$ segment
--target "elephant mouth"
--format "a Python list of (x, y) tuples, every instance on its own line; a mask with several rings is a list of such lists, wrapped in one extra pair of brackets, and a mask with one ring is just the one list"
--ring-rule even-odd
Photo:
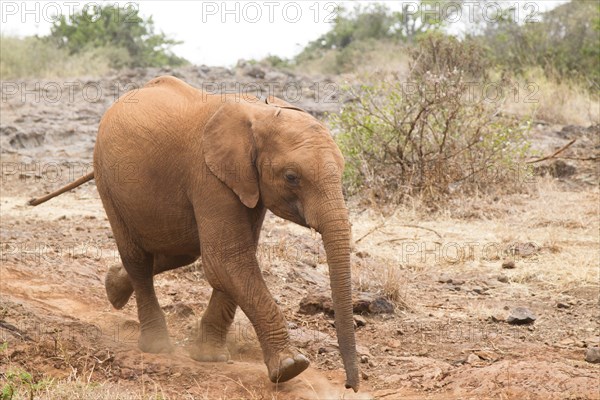
[(304, 213), (304, 208), (299, 200), (285, 202), (287, 206), (283, 209), (277, 207), (269, 208), (274, 214), (282, 218), (290, 221), (307, 228), (311, 228), (310, 224), (306, 220)]

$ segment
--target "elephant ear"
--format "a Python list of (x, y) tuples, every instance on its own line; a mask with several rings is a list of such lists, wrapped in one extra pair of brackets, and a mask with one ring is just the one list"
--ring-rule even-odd
[(248, 115), (239, 104), (226, 103), (212, 116), (205, 127), (203, 138), (203, 147), (205, 161), (210, 171), (231, 189), (240, 199), (247, 208), (254, 208), (258, 202), (260, 196), (259, 192), (258, 173), (254, 163), (256, 152), (252, 128), (252, 123)]
[(295, 110), (299, 111), (306, 112), (306, 111), (287, 102), (283, 100), (273, 96), (268, 96), (265, 101), (266, 104), (275, 106), (281, 108)]

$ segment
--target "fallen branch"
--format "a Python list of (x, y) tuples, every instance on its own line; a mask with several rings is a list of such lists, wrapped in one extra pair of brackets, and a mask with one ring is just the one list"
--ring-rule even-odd
[(385, 222), (382, 222), (380, 223), (371, 229), (366, 233), (354, 242), (357, 243), (358, 243), (369, 235), (378, 230), (379, 229), (383, 228), (383, 227), (385, 224)]
[(554, 158), (557, 155), (565, 150), (569, 147), (574, 143), (577, 142), (575, 138), (568, 143), (564, 146), (559, 149), (552, 154), (541, 158), (536, 160), (528, 161), (525, 163), (530, 164), (531, 164), (543, 161)]
[(559, 159), (575, 160), (580, 161), (595, 161), (599, 159), (600, 159), (600, 157), (599, 156), (583, 157), (566, 157), (562, 156), (564, 157), (556, 157)]
[(443, 238), (442, 235), (433, 229), (420, 226), (416, 225), (412, 225), (407, 224), (403, 225), (400, 225), (404, 227), (409, 227), (414, 228), (426, 230), (432, 232), (437, 235), (440, 239)]

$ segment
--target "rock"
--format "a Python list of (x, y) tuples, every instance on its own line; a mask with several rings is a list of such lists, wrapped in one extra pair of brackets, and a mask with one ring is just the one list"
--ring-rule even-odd
[(471, 289), (474, 293), (478, 294), (482, 294), (487, 290), (483, 288), (478, 286), (476, 286)]
[(362, 292), (353, 298), (353, 309), (354, 313), (361, 314), (382, 314), (386, 313), (390, 314), (394, 312), (394, 307), (392, 303), (385, 298), (381, 296), (377, 296), (367, 293)]
[[(375, 295), (368, 293), (361, 292), (353, 297), (353, 312), (357, 314), (390, 314), (394, 312), (394, 305), (384, 297)], [(334, 315), (334, 310), (331, 298), (327, 296), (312, 294), (307, 294), (300, 302), (299, 312), (306, 314), (313, 315), (320, 312), (324, 312), (325, 314)]]
[(193, 310), (189, 305), (181, 302), (177, 302), (164, 306), (163, 309), (167, 314), (173, 314), (181, 318), (186, 318), (195, 314)]
[(289, 331), (289, 337), (292, 342), (297, 346), (305, 348), (314, 343), (321, 344), (331, 339), (328, 335), (317, 330), (308, 329), (304, 328), (297, 328)]
[(471, 353), (472, 354), (469, 354), (465, 362), (468, 364), (473, 364), (477, 363), (481, 361), (480, 357), (475, 354)]
[(508, 283), (509, 279), (507, 275), (503, 274), (502, 274), (497, 277), (497, 279), (498, 281), (504, 283)]
[(591, 347), (587, 349), (586, 353), (585, 360), (590, 363), (600, 363), (600, 347)]
[(481, 350), (479, 351), (475, 351), (474, 354), (478, 356), (481, 359), (487, 361), (491, 361), (493, 362), (498, 360), (499, 356), (493, 352), (485, 350)]
[(512, 260), (505, 260), (502, 264), (502, 268), (505, 269), (514, 269), (516, 266), (514, 261)]
[(357, 327), (367, 326), (367, 322), (364, 317), (360, 316), (361, 315), (357, 315), (353, 317)]
[(562, 309), (566, 309), (572, 307), (568, 304), (563, 302), (558, 302), (556, 305), (557, 308)]
[(317, 270), (310, 266), (303, 263), (299, 262), (296, 268), (292, 269), (288, 274), (288, 277), (293, 280), (298, 280), (313, 285), (320, 287), (326, 287), (329, 283), (329, 279), (327, 278)]
[(441, 283), (452, 283), (452, 278), (445, 274), (443, 274), (438, 278), (438, 282)]
[(366, 381), (367, 380), (369, 379), (369, 375), (364, 371), (361, 371), (361, 378)]
[(333, 346), (331, 346), (327, 345), (329, 346), (320, 347), (318, 350), (318, 354), (322, 354), (336, 352), (337, 350), (337, 348)]
[(365, 356), (369, 358), (371, 358), (372, 357), (369, 349), (365, 346), (360, 345), (356, 345), (356, 350), (358, 355), (361, 356)]
[(525, 307), (515, 307), (510, 313), (506, 321), (510, 324), (515, 325), (520, 325), (533, 323), (537, 318), (532, 311)]
[(550, 175), (556, 178), (562, 178), (571, 176), (575, 174), (577, 170), (576, 167), (561, 160), (556, 160), (549, 166), (548, 171)]
[(600, 346), (600, 336), (591, 336), (589, 337), (584, 339), (583, 341), (586, 345), (588, 347), (595, 347)]
[(508, 248), (509, 253), (514, 256), (518, 255), (522, 257), (527, 257), (531, 256), (535, 254), (539, 251), (540, 247), (536, 244), (532, 242), (527, 242), (523, 243), (519, 242), (515, 243)]
[(368, 253), (364, 251), (359, 251), (355, 253), (357, 257), (363, 259), (369, 257), (370, 257), (369, 253)]
[(383, 379), (385, 383), (390, 384), (397, 384), (402, 380), (402, 376), (397, 374), (393, 374)]
[(360, 356), (360, 362), (363, 363), (368, 363), (369, 361), (369, 357), (365, 355), (361, 355), (363, 356)]
[(307, 294), (300, 302), (299, 312), (310, 315), (316, 314), (320, 312), (323, 312), (327, 314), (333, 314), (333, 306), (332, 301), (329, 297), (321, 295), (311, 294)]

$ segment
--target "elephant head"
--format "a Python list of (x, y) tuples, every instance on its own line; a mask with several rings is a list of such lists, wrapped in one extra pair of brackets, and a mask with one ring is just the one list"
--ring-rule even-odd
[(236, 193), (240, 200), (246, 207), (253, 208), (260, 202), (276, 215), (304, 226), (312, 228), (321, 233), (329, 265), (332, 295), (335, 313), (335, 325), (340, 349), (346, 373), (346, 388), (359, 389), (351, 295), (350, 240), (351, 235), (348, 212), (343, 198), (341, 178), (344, 166), (343, 156), (325, 126), (309, 114), (279, 99), (271, 97), (264, 103), (223, 103), (207, 124), (203, 136), (205, 161), (212, 173)]

